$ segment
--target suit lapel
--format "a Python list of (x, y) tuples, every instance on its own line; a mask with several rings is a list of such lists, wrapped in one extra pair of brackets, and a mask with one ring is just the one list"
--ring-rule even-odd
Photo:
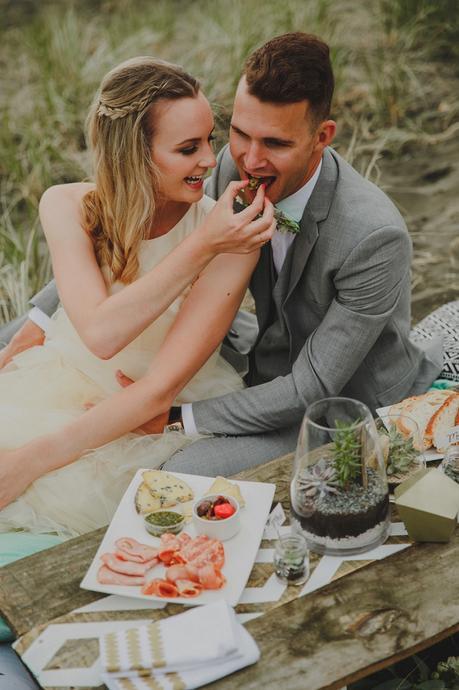
[(318, 180), (308, 203), (305, 208), (300, 224), (300, 231), (291, 248), (292, 252), (289, 281), (284, 286), (285, 301), (289, 299), (305, 269), (306, 264), (319, 234), (319, 223), (327, 217), (336, 187), (338, 176), (337, 164), (332, 149), (325, 149), (322, 161), (322, 168)]

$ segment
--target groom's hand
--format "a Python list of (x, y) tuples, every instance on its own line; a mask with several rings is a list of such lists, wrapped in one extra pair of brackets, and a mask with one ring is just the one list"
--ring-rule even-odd
[(16, 355), (34, 346), (39, 346), (43, 344), (45, 335), (42, 329), (32, 321), (28, 319), (12, 338), (9, 344), (0, 351), (0, 369), (7, 365), (12, 359)]
[[(145, 434), (159, 434), (163, 432), (164, 428), (168, 422), (169, 416), (169, 410), (155, 418), (147, 422), (136, 429), (134, 433)], [(119, 384), (124, 388), (135, 382), (125, 375), (122, 371), (118, 370), (116, 373), (116, 378)]]

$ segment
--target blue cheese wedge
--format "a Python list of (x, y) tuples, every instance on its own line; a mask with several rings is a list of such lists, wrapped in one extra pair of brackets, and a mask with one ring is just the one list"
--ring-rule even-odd
[(139, 486), (136, 492), (135, 499), (135, 505), (137, 512), (142, 515), (154, 512), (161, 508), (161, 504), (159, 499), (153, 495), (146, 484), (143, 481)]
[(178, 503), (183, 503), (191, 500), (195, 497), (191, 488), (186, 482), (167, 472), (156, 470), (148, 470), (143, 473), (143, 479), (153, 498), (158, 499), (160, 503), (160, 508), (172, 507)]

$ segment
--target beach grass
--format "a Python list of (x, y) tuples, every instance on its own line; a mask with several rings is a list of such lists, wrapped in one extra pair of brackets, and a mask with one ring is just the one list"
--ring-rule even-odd
[[(459, 98), (450, 83), (459, 54), (458, 14), (453, 0), (375, 0), (369, 3), (344, 0), (287, 0), (279, 1), (233, 0), (154, 0), (107, 0), (72, 2), (63, 1), (1, 0), (3, 23), (0, 27), (0, 123), (0, 317), (0, 324), (27, 310), (27, 299), (48, 280), (52, 270), (37, 218), (38, 201), (48, 185), (88, 178), (92, 172), (84, 138), (84, 121), (88, 107), (102, 75), (119, 61), (135, 55), (150, 54), (185, 65), (187, 70), (198, 76), (215, 109), (217, 121), (217, 147), (225, 142), (233, 97), (243, 59), (252, 49), (274, 35), (298, 29), (319, 35), (330, 43), (337, 84), (333, 115), (340, 124), (336, 147), (364, 175), (379, 183), (383, 158), (400, 156), (412, 147), (430, 146), (458, 135)], [(419, 282), (415, 253), (414, 288)]]

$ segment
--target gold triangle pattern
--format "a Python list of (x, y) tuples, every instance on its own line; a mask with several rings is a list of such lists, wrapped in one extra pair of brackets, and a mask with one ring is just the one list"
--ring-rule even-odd
[(129, 666), (130, 670), (137, 671), (141, 671), (145, 668), (142, 662), (141, 647), (139, 633), (139, 628), (131, 628), (125, 631), (128, 651)]
[(153, 664), (153, 668), (160, 668), (166, 665), (164, 654), (162, 637), (161, 635), (160, 622), (147, 625), (147, 630), (152, 656)]
[(108, 633), (105, 638), (105, 649), (107, 660), (107, 664), (106, 671), (110, 673), (116, 673), (120, 671), (120, 660), (117, 641), (116, 637), (116, 633)]

